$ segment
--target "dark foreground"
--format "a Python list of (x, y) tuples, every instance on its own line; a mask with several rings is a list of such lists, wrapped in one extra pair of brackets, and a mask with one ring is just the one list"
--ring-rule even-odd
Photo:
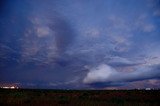
[(158, 90), (154, 91), (152, 90), (148, 91), (142, 90), (89, 90), (91, 91), (87, 90), (35, 90), (19, 89), (15, 90), (0, 89), (0, 106), (62, 106), (60, 105), (65, 106), (115, 106), (119, 105), (126, 106), (160, 106), (160, 91)]

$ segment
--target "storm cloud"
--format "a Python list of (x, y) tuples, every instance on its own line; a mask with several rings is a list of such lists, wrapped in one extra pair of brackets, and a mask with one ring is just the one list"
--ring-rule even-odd
[(132, 72), (117, 72), (116, 70), (109, 66), (105, 64), (103, 64), (99, 65), (99, 66), (95, 68), (90, 70), (90, 71), (84, 79), (83, 82), (87, 84), (91, 84), (91, 85), (95, 83), (106, 83), (105, 86), (109, 86), (113, 85), (117, 83), (118, 85), (118, 81), (120, 83), (131, 82), (136, 81), (149, 79), (156, 78), (160, 78), (159, 66), (155, 66), (145, 67), (140, 68)]
[[(0, 76), (0, 83), (5, 83), (9, 82), (18, 83), (25, 87), (28, 86), (52, 88), (73, 88), (77, 89), (82, 88), (87, 89), (99, 87), (103, 88), (108, 87), (112, 87), (127, 86), (127, 84), (131, 84), (137, 81), (141, 81), (148, 87), (152, 86), (151, 83), (147, 83), (143, 80), (154, 80), (159, 81), (160, 47), (159, 26), (160, 28), (159, 9), (159, 0), (118, 0), (87, 0), (89, 1), (81, 0), (37, 0), (28, 1), (30, 0), (7, 0), (2, 0), (0, 3)], [(158, 87), (157, 83), (156, 87)]]

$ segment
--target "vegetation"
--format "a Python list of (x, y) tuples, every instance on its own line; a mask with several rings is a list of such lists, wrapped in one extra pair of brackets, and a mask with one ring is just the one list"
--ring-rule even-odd
[(0, 89), (0, 106), (118, 106), (116, 105), (123, 106), (160, 106), (160, 91), (158, 90), (148, 90), (150, 91), (142, 90), (42, 90), (22, 89), (12, 89), (14, 90), (8, 89)]

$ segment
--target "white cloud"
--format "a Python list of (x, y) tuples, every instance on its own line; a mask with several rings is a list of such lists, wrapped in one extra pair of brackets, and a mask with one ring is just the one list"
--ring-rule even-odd
[(130, 72), (119, 72), (117, 71), (113, 68), (105, 64), (102, 64), (100, 65), (96, 68), (91, 69), (87, 75), (84, 79), (83, 81), (85, 84), (100, 83), (118, 83), (116, 84), (123, 82), (137, 81), (142, 80), (155, 78), (159, 78), (160, 76), (159, 66), (155, 65), (151, 66), (141, 66), (136, 69), (134, 70), (136, 71)]
[(157, 10), (153, 12), (153, 15), (156, 16), (160, 16), (160, 10)]
[(148, 15), (142, 14), (141, 14), (135, 22), (135, 27), (136, 29), (140, 29), (142, 31), (148, 33), (146, 32), (151, 32), (155, 30), (156, 28), (154, 24), (150, 21), (150, 17)]
[(146, 32), (151, 32), (155, 30), (155, 26), (151, 24), (147, 24), (143, 26), (143, 31)]
[(84, 35), (88, 37), (88, 36), (91, 37), (96, 38), (100, 36), (100, 30), (97, 28), (88, 28), (84, 33)]
[(91, 69), (89, 73), (87, 75), (83, 81), (84, 83), (88, 83), (101, 82), (105, 82), (108, 78), (113, 77), (111, 76), (117, 74), (117, 73), (114, 69), (107, 65), (103, 64), (101, 65), (96, 68)]
[(42, 27), (37, 27), (37, 36), (40, 37), (44, 37), (49, 35), (50, 34), (50, 30), (49, 27), (44, 27), (46, 26)]
[(134, 62), (132, 58), (132, 60), (127, 58), (116, 56), (114, 57), (110, 57), (107, 59), (109, 59), (107, 63), (108, 64), (112, 66), (118, 66), (122, 67), (127, 66), (133, 66), (137, 65), (142, 64), (145, 62), (141, 60), (135, 60), (134, 58)]

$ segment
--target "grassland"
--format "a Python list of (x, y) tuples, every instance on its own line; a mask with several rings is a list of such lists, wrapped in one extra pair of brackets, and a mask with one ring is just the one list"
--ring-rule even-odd
[(0, 89), (0, 106), (160, 106), (160, 92), (159, 90), (153, 91), (155, 90), (144, 91), (146, 90), (43, 90), (23, 89), (16, 89), (12, 90), (6, 89)]

